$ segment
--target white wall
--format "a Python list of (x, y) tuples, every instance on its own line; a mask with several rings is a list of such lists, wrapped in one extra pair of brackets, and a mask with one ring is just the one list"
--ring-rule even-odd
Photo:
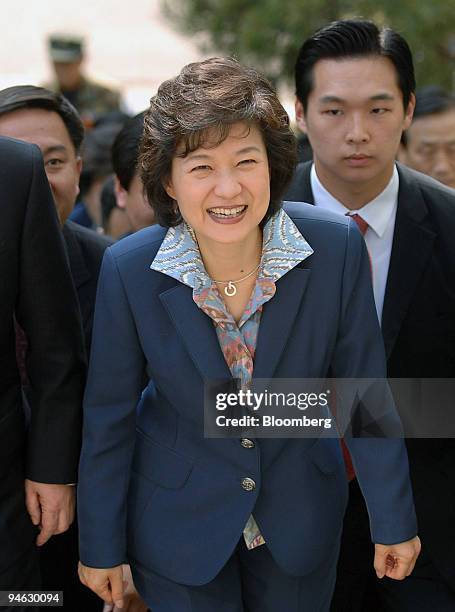
[(158, 11), (159, 0), (0, 0), (0, 9), (2, 28), (0, 39), (0, 88), (21, 84), (41, 84), (52, 75), (47, 55), (46, 38), (50, 32), (60, 32), (85, 35), (87, 52), (86, 70), (89, 75), (116, 86), (122, 91), (128, 108), (135, 113), (145, 108), (160, 82), (176, 74), (184, 64), (200, 59), (201, 55), (189, 40), (175, 33)]

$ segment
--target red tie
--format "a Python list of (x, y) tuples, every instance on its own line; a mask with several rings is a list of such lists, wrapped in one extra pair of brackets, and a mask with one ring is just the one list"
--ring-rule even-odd
[[(350, 453), (345, 443), (344, 439), (341, 439), (341, 444), (345, 466), (347, 475), (349, 482), (355, 478), (355, 472)], [(369, 226), (369, 224), (359, 215), (357, 213), (350, 215), (347, 213), (345, 214), (355, 221), (363, 237), (364, 236)], [(372, 263), (370, 257), (370, 269), (372, 275)]]
[(346, 212), (347, 216), (348, 216), (355, 221), (362, 235), (363, 236), (364, 236), (369, 226), (369, 224), (359, 215), (357, 213), (350, 215)]
[[(356, 213), (351, 215), (348, 214), (350, 213), (346, 213), (346, 216), (348, 216), (355, 221), (363, 237), (364, 236), (366, 232), (369, 227), (369, 225), (361, 216)], [(372, 260), (370, 255), (368, 251), (367, 250), (368, 254), (370, 263), (370, 271), (372, 279), (373, 279), (373, 269)]]

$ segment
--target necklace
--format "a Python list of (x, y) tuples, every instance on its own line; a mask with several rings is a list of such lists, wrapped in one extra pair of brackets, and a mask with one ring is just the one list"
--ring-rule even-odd
[(235, 296), (237, 292), (236, 284), (240, 283), (250, 277), (257, 272), (261, 264), (259, 263), (253, 270), (243, 277), (237, 280), (226, 281), (214, 280), (213, 278), (213, 283), (225, 285), (224, 290), (225, 295), (229, 297)]

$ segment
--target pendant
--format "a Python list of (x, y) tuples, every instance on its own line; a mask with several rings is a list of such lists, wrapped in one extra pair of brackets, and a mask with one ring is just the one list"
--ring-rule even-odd
[(227, 285), (224, 289), (224, 292), (226, 296), (230, 297), (236, 295), (237, 291), (235, 284), (231, 281), (229, 281)]

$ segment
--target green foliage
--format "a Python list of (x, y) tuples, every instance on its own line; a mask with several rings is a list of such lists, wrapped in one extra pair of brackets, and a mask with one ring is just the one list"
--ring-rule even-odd
[(255, 66), (267, 74), (272, 81), (292, 84), (294, 63), (298, 50), (304, 39), (320, 27), (335, 19), (359, 16), (373, 19), (379, 24), (386, 24), (397, 30), (405, 37), (414, 53), (418, 86), (436, 82), (452, 89), (455, 66), (455, 0), (382, 0), (379, 5), (376, 0), (161, 0), (163, 12), (174, 26), (186, 35), (195, 36), (200, 48), (206, 53), (232, 55), (244, 62)]

